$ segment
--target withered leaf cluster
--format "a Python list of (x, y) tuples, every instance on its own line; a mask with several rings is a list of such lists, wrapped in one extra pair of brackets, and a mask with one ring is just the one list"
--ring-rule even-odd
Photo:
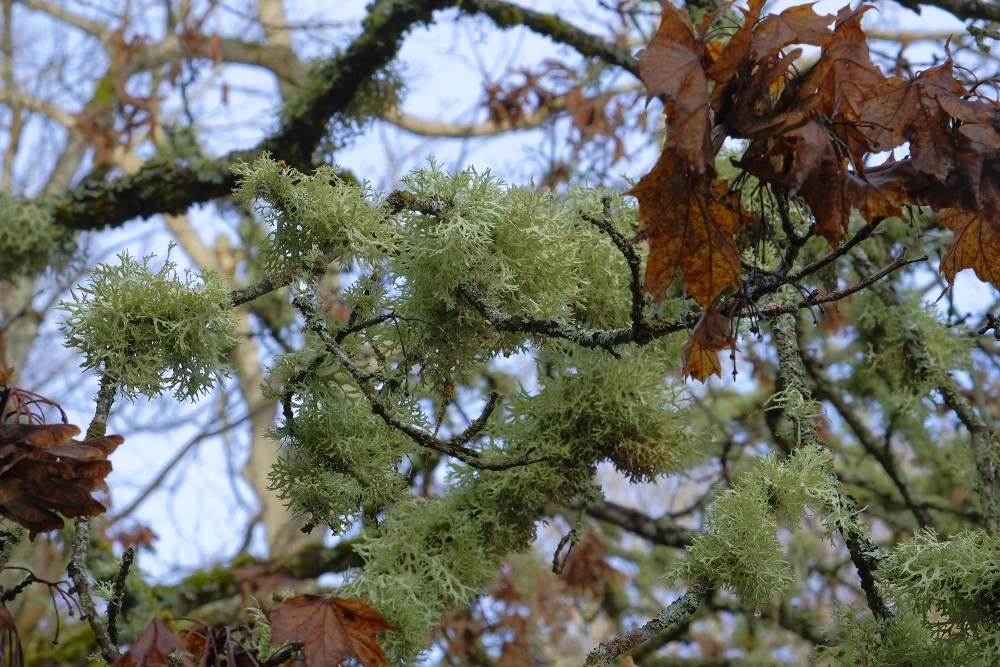
[(108, 491), (104, 480), (113, 467), (107, 458), (124, 440), (120, 435), (112, 435), (85, 441), (72, 440), (81, 431), (77, 426), (66, 424), (0, 424), (0, 514), (28, 528), (32, 540), (37, 533), (63, 528), (64, 521), (59, 515), (71, 518), (96, 516), (106, 511), (105, 506), (90, 495), (96, 490)]
[[(630, 191), (640, 202), (639, 240), (648, 240), (650, 252), (645, 279), (646, 289), (659, 301), (679, 267), (687, 292), (707, 311), (724, 290), (738, 286), (743, 268), (734, 237), (739, 228), (757, 222), (725, 180), (716, 177), (715, 156), (727, 139), (743, 140), (746, 150), (735, 164), (766, 186), (807, 204), (815, 221), (813, 231), (836, 248), (845, 237), (852, 208), (871, 224), (902, 213), (903, 207), (917, 205), (939, 211), (938, 222), (956, 234), (939, 268), (950, 283), (958, 271), (971, 267), (982, 280), (1000, 286), (1000, 105), (961, 83), (951, 60), (907, 78), (885, 75), (872, 61), (860, 20), (869, 7), (843, 8), (836, 17), (817, 15), (810, 4), (762, 17), (765, 0), (750, 0), (742, 26), (721, 39), (715, 14), (709, 14), (696, 30), (685, 12), (662, 0), (663, 20), (649, 46), (639, 53), (640, 73), (650, 96), (663, 99), (667, 142), (655, 167)], [(702, 356), (716, 344), (732, 344), (714, 322), (712, 339), (689, 344), (691, 375), (703, 380), (719, 367)], [(800, 69), (801, 44), (819, 47), (820, 55), (810, 67)], [(867, 166), (872, 156), (889, 152), (890, 158), (877, 166)]]

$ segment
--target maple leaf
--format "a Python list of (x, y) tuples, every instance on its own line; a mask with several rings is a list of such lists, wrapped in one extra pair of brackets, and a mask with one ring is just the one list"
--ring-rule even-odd
[[(158, 617), (153, 619), (144, 631), (132, 644), (129, 650), (113, 663), (109, 667), (170, 667), (172, 663), (169, 656), (176, 651), (185, 651), (184, 641), (172, 630), (164, 619)], [(179, 662), (187, 667), (193, 667), (194, 663), (186, 656), (182, 656)]]
[(954, 239), (940, 263), (939, 269), (949, 284), (953, 283), (957, 272), (971, 267), (979, 279), (1000, 289), (1000, 230), (996, 222), (990, 222), (978, 213), (964, 211), (957, 209), (949, 209), (942, 212), (937, 219), (940, 224), (954, 232)]
[(825, 237), (835, 248), (846, 231), (849, 220), (850, 203), (844, 190), (845, 171), (824, 125), (817, 120), (811, 120), (800, 127), (766, 139), (753, 141), (742, 159), (735, 164), (761, 179), (787, 189), (789, 195), (802, 197), (808, 203), (816, 221), (815, 233)]
[(738, 203), (738, 197), (728, 194), (728, 181), (714, 179), (714, 170), (703, 174), (694, 174), (683, 170), (684, 160), (668, 148), (661, 156), (654, 168), (627, 193), (638, 198), (640, 206), (640, 226), (636, 240), (648, 240), (650, 248), (645, 277), (645, 289), (657, 300), (661, 299), (664, 291), (672, 282), (678, 267), (684, 276), (685, 288), (705, 309), (726, 288), (738, 285), (741, 268), (740, 255), (733, 237), (743, 222), (751, 217)]
[(845, 175), (845, 194), (847, 198), (856, 208), (861, 216), (870, 223), (879, 218), (902, 217), (902, 206), (911, 201), (903, 185), (897, 181), (887, 181), (877, 185), (866, 179), (850, 172)]
[(722, 376), (722, 365), (717, 351), (734, 347), (735, 341), (730, 320), (715, 308), (708, 308), (699, 320), (682, 352), (683, 367), (682, 371), (684, 376), (703, 382), (713, 375)]
[(640, 75), (647, 88), (648, 99), (658, 96), (663, 99), (668, 143), (679, 157), (683, 159), (690, 169), (700, 172), (712, 169), (715, 165), (710, 132), (712, 123), (710, 116), (708, 83), (702, 63), (703, 48), (695, 38), (693, 26), (687, 14), (664, 0), (660, 0), (663, 10), (660, 26), (648, 46), (638, 52)]
[(347, 599), (314, 595), (297, 595), (276, 605), (268, 615), (272, 626), (272, 642), (278, 644), (289, 642), (302, 645), (306, 667), (331, 667), (339, 664), (349, 656), (354, 656), (366, 667), (373, 667), (389, 663), (375, 635), (386, 630), (400, 630), (360, 598)]
[[(742, 25), (729, 38), (725, 44), (718, 41), (713, 41), (706, 43), (705, 54), (710, 64), (706, 69), (706, 76), (715, 84), (738, 83), (732, 80), (741, 74), (748, 61), (753, 30), (760, 18), (767, 0), (750, 0), (747, 9), (737, 8), (745, 16)], [(717, 85), (715, 91), (721, 92), (721, 87)]]
[(751, 50), (754, 55), (774, 53), (791, 44), (810, 44), (816, 46), (827, 46), (834, 38), (834, 33), (828, 26), (834, 19), (833, 15), (816, 15), (812, 4), (792, 6), (778, 14), (769, 15), (754, 26)]
[(59, 514), (68, 517), (94, 517), (106, 511), (105, 506), (90, 495), (97, 490), (107, 490), (104, 480), (113, 467), (106, 457), (125, 440), (121, 436), (113, 435), (86, 441), (70, 440), (81, 431), (75, 425), (3, 424), (0, 428), (0, 514), (28, 528), (31, 540), (40, 532), (61, 529), (65, 523)]

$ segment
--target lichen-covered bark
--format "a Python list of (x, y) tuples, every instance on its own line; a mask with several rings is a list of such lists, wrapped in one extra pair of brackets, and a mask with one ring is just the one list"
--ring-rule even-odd
[(301, 91), (284, 103), (279, 128), (256, 147), (191, 167), (175, 163), (155, 163), (145, 166), (135, 174), (107, 182), (85, 183), (54, 202), (56, 222), (74, 230), (92, 230), (119, 226), (130, 220), (165, 213), (177, 214), (186, 211), (192, 205), (228, 195), (236, 182), (229, 167), (237, 159), (251, 160), (265, 150), (299, 168), (311, 167), (314, 152), (325, 134), (331, 118), (347, 109), (360, 88), (395, 58), (405, 33), (417, 23), (430, 21), (434, 10), (455, 5), (455, 0), (385, 0), (374, 5), (363, 25), (363, 31), (346, 50), (315, 65)]

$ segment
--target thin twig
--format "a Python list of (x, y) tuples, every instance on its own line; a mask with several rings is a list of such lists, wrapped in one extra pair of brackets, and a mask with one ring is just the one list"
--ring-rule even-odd
[(86, 566), (87, 553), (90, 539), (90, 524), (88, 519), (78, 517), (75, 521), (75, 531), (72, 542), (72, 555), (66, 570), (74, 585), (73, 591), (77, 596), (82, 614), (90, 626), (94, 634), (102, 656), (106, 662), (112, 663), (119, 659), (121, 655), (115, 642), (110, 637), (108, 630), (96, 609), (91, 595)]
[(611, 198), (605, 196), (602, 200), (603, 206), (603, 217), (599, 219), (585, 214), (583, 218), (603, 231), (608, 235), (624, 257), (630, 270), (630, 289), (632, 300), (630, 319), (635, 330), (642, 325), (645, 302), (643, 279), (641, 273), (641, 258), (632, 241), (614, 227), (611, 217)]
[(293, 299), (293, 304), (304, 316), (310, 328), (322, 341), (329, 352), (334, 355), (354, 379), (372, 409), (387, 425), (404, 434), (419, 445), (453, 457), (474, 468), (485, 470), (501, 470), (541, 462), (545, 458), (531, 457), (531, 450), (518, 457), (498, 460), (482, 460), (481, 453), (462, 445), (481, 434), (499, 399), (499, 392), (491, 392), (486, 406), (481, 415), (470, 424), (462, 433), (447, 441), (440, 438), (398, 418), (369, 384), (374, 374), (358, 366), (316, 315), (316, 308), (306, 297), (300, 296)]
[[(929, 257), (925, 255), (917, 258), (909, 259), (905, 258), (905, 246), (902, 252), (889, 264), (882, 269), (851, 285), (843, 290), (839, 290), (820, 297), (815, 292), (807, 298), (795, 303), (784, 305), (774, 302), (754, 311), (753, 314), (762, 318), (771, 318), (796, 312), (804, 308), (823, 304), (838, 301), (869, 287), (896, 270), (911, 264), (927, 261)], [(719, 309), (724, 314), (731, 316), (735, 314), (745, 317), (752, 313), (742, 310), (735, 313), (730, 310)]]
[(116, 645), (119, 643), (118, 628), (118, 619), (124, 597), (127, 578), (135, 559), (136, 552), (135, 548), (130, 546), (123, 553), (120, 567), (114, 582), (113, 592), (107, 606), (108, 624), (108, 632), (112, 642)]
[(583, 667), (596, 667), (610, 664), (617, 658), (669, 628), (685, 621), (693, 615), (711, 588), (710, 584), (704, 580), (695, 581), (688, 591), (660, 612), (652, 619), (639, 628), (630, 631), (608, 642), (603, 642), (588, 655)]

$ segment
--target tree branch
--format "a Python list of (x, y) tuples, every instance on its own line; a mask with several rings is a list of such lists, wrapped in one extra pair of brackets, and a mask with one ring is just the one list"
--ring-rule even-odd
[[(979, 488), (980, 500), (987, 530), (992, 534), (1000, 534), (1000, 445), (991, 423), (979, 413), (964, 395), (959, 384), (939, 363), (936, 358), (928, 349), (915, 327), (911, 325), (901, 325), (907, 342), (904, 348), (913, 371), (919, 376), (930, 378), (940, 393), (945, 403), (955, 414), (970, 433), (970, 444), (975, 459)], [(898, 306), (901, 300), (889, 285), (874, 285), (875, 292), (887, 306)], [(868, 270), (870, 264), (867, 258), (858, 258), (864, 270)]]
[(598, 59), (611, 65), (617, 66), (637, 77), (639, 76), (638, 61), (625, 49), (574, 26), (555, 15), (538, 12), (499, 0), (463, 0), (460, 6), (463, 11), (470, 13), (481, 13), (490, 17), (498, 27), (505, 28), (523, 26), (554, 41), (572, 47), (585, 57)]
[(656, 519), (636, 509), (617, 504), (609, 501), (602, 501), (588, 504), (582, 508), (587, 515), (599, 520), (608, 522), (646, 539), (655, 544), (677, 548), (683, 548), (690, 545), (691, 541), (683, 531), (660, 519)]
[(480, 435), (499, 401), (499, 392), (491, 392), (486, 406), (480, 415), (461, 433), (448, 440), (444, 440), (398, 418), (369, 384), (374, 374), (359, 367), (317, 316), (315, 306), (302, 296), (293, 299), (293, 304), (302, 313), (309, 327), (323, 342), (329, 352), (334, 355), (352, 377), (374, 412), (388, 425), (406, 435), (418, 445), (455, 458), (473, 468), (484, 470), (501, 470), (541, 462), (545, 458), (531, 457), (531, 450), (518, 457), (498, 460), (483, 460), (480, 452), (467, 448), (463, 444)]
[(912, 513), (921, 526), (930, 527), (934, 525), (918, 493), (912, 486), (898, 467), (895, 457), (888, 443), (883, 447), (851, 405), (845, 402), (840, 392), (833, 386), (832, 381), (823, 374), (816, 362), (808, 357), (802, 357), (806, 368), (815, 386), (817, 397), (832, 404), (854, 434), (864, 450), (878, 462), (896, 487), (905, 505)]
[[(853, 520), (854, 510), (847, 499), (841, 497), (841, 504), (850, 520), (836, 527), (843, 537), (852, 561), (856, 568), (867, 603), (874, 616), (880, 620), (891, 619), (892, 615), (879, 592), (874, 574), (879, 562), (880, 550)], [(812, 391), (806, 380), (805, 355), (796, 332), (797, 322), (794, 315), (788, 314), (779, 317), (771, 324), (778, 361), (778, 375), (783, 386), (799, 393), (804, 402), (812, 401)], [(810, 418), (794, 419), (799, 446), (810, 446), (827, 447), (819, 438), (815, 421)]]
[(86, 183), (58, 200), (54, 208), (55, 222), (73, 230), (88, 230), (117, 227), (134, 218), (146, 218), (159, 213), (179, 214), (192, 205), (228, 195), (237, 183), (229, 168), (237, 158), (250, 161), (266, 150), (303, 171), (313, 164), (313, 153), (326, 133), (331, 118), (348, 109), (358, 90), (395, 58), (405, 33), (416, 23), (429, 21), (435, 10), (454, 5), (457, 0), (416, 0), (406, 3), (383, 0), (372, 5), (363, 24), (363, 31), (345, 51), (315, 64), (301, 90), (291, 97), (282, 108), (280, 127), (256, 147), (204, 162), (195, 169), (178, 164), (153, 163), (145, 166), (136, 174), (106, 182)]
[(608, 665), (620, 656), (652, 638), (661, 632), (690, 618), (695, 612), (711, 588), (707, 581), (699, 580), (694, 583), (688, 591), (660, 612), (652, 619), (639, 628), (630, 631), (608, 642), (603, 642), (588, 655), (583, 667), (595, 667)]
[(899, 5), (920, 13), (921, 5), (937, 7), (946, 11), (963, 20), (981, 20), (993, 22), (1000, 22), (1000, 6), (992, 0), (896, 0)]
[(78, 598), (82, 614), (90, 626), (94, 634), (102, 656), (107, 663), (113, 663), (121, 656), (120, 652), (110, 636), (107, 628), (95, 607), (90, 591), (86, 565), (87, 554), (90, 537), (90, 524), (87, 518), (77, 518), (75, 522), (75, 531), (72, 543), (72, 555), (66, 569), (74, 585), (73, 590)]

